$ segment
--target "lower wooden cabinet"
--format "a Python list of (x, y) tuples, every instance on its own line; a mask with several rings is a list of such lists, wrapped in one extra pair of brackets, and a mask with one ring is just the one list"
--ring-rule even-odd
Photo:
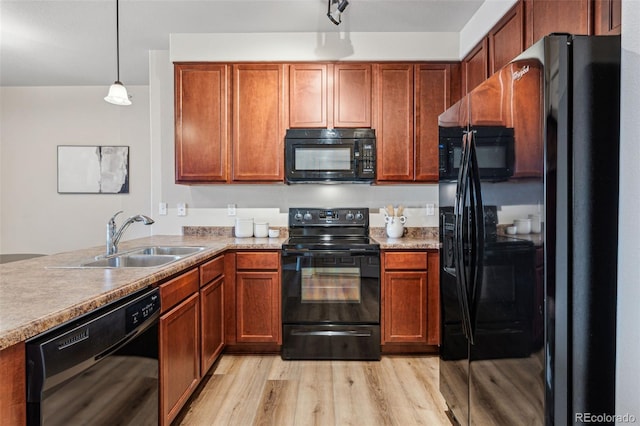
[[(159, 355), (160, 403), (160, 425), (169, 425), (178, 414), (200, 381), (200, 298), (198, 290), (198, 269), (196, 268), (166, 283), (160, 285), (162, 312), (159, 323)], [(183, 294), (189, 289), (188, 296), (175, 305), (173, 301), (177, 293)]]
[(252, 352), (277, 352), (281, 343), (281, 295), (280, 272), (280, 251), (241, 251), (234, 253), (226, 253), (225, 258), (225, 276), (228, 291), (225, 292), (225, 344), (229, 351)]
[(26, 424), (26, 386), (25, 343), (21, 342), (7, 348), (0, 350), (0, 392), (0, 420), (2, 424), (11, 425), (22, 425)]
[(426, 345), (439, 345), (439, 299), (438, 256), (437, 252), (417, 251), (383, 251), (381, 255), (382, 277), (382, 345), (392, 344), (423, 344), (417, 350), (422, 349)]
[(225, 280), (224, 271), (224, 256), (219, 256), (200, 266), (200, 309), (201, 363), (201, 376), (204, 376), (218, 358), (224, 348), (225, 343), (224, 336), (224, 284)]

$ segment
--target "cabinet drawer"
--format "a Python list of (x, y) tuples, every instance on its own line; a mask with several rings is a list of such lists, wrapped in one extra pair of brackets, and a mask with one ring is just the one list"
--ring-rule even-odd
[(161, 305), (161, 312), (165, 312), (195, 292), (197, 292), (199, 288), (199, 270), (196, 268), (160, 285)]
[(224, 256), (220, 256), (200, 266), (200, 285), (201, 287), (205, 285), (210, 282), (224, 273)]
[(280, 252), (238, 252), (236, 259), (236, 270), (277, 270), (279, 267)]
[(384, 268), (387, 270), (427, 270), (427, 252), (385, 252), (384, 257)]

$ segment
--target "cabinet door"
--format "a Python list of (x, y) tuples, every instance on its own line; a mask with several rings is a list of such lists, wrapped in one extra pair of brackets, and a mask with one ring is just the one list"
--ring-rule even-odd
[(392, 271), (385, 273), (384, 288), (384, 306), (385, 314), (384, 318), (383, 343), (427, 343), (427, 271)]
[(587, 35), (592, 33), (591, 29), (593, 17), (590, 8), (590, 0), (524, 0), (525, 4), (525, 14), (526, 18), (525, 27), (526, 47), (530, 46), (543, 37), (554, 32), (558, 32)]
[(160, 318), (159, 326), (160, 390), (160, 402), (161, 424), (169, 425), (179, 412), (195, 389), (200, 379), (199, 334), (199, 294), (195, 293)]
[(489, 69), (488, 64), (488, 40), (485, 36), (476, 46), (463, 60), (462, 69), (463, 84), (464, 94), (468, 93), (485, 80), (488, 76)]
[(334, 64), (334, 71), (333, 87), (334, 99), (334, 127), (339, 128), (343, 127), (350, 128), (370, 128), (372, 123), (371, 116), (372, 69), (371, 64)]
[(415, 80), (415, 164), (414, 179), (418, 182), (437, 182), (439, 178), (438, 147), (438, 117), (443, 112), (455, 101), (460, 97), (460, 67), (456, 64), (423, 64), (416, 65)]
[(293, 64), (289, 66), (289, 128), (329, 128), (328, 117), (329, 94), (328, 85), (328, 64)]
[(5, 425), (22, 425), (26, 424), (26, 375), (25, 352), (25, 343), (21, 342), (4, 349), (0, 349), (0, 383), (0, 418)]
[(622, 0), (594, 0), (594, 24), (595, 26), (594, 31), (595, 35), (617, 35), (621, 34), (621, 6)]
[(489, 33), (489, 62), (490, 67), (489, 74), (493, 74), (522, 52), (524, 49), (524, 9), (523, 2), (519, 1), (510, 11), (505, 14)]
[(284, 151), (283, 145), (285, 130), (285, 124), (288, 120), (284, 104), (285, 94), (285, 81), (284, 64), (237, 64), (233, 66), (233, 122), (232, 155), (233, 160), (232, 181), (283, 181)]
[(220, 277), (204, 287), (200, 291), (201, 317), (201, 374), (204, 375), (213, 364), (221, 352), (224, 346), (224, 310), (223, 305), (224, 301), (223, 288), (224, 277)]
[(280, 295), (279, 272), (246, 272), (236, 273), (236, 342), (258, 342), (281, 343), (280, 338), (281, 319), (280, 310)]
[(225, 182), (228, 177), (228, 90), (227, 66), (216, 64), (176, 64), (174, 69), (175, 89), (175, 175), (176, 183)]
[(439, 256), (438, 251), (428, 252), (428, 266), (427, 277), (428, 281), (427, 296), (427, 343), (431, 345), (440, 345), (440, 284), (439, 275), (440, 271)]
[(412, 64), (381, 64), (376, 67), (377, 97), (376, 107), (377, 169), (377, 181), (414, 181), (414, 127), (413, 123), (414, 95), (414, 68)]

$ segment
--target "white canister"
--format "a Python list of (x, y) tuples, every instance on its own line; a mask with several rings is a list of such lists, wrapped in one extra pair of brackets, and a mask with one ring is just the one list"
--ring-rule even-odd
[(253, 234), (255, 238), (256, 237), (263, 238), (268, 236), (269, 228), (269, 226), (267, 222), (263, 221), (255, 221), (254, 224)]
[(530, 214), (528, 215), (531, 220), (531, 232), (534, 233), (540, 233), (542, 229), (541, 215), (539, 214)]
[(522, 218), (524, 219), (516, 219), (514, 222), (515, 227), (516, 225), (518, 235), (519, 234), (529, 234), (531, 231), (531, 219), (527, 218), (526, 219)]
[(254, 229), (253, 218), (236, 218), (235, 225), (235, 236), (240, 238), (251, 237), (253, 236)]

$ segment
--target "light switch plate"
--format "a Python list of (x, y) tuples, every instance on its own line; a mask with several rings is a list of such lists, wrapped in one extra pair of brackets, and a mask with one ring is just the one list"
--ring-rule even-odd
[(187, 210), (186, 203), (178, 203), (177, 206), (177, 216), (186, 216), (187, 212)]
[(161, 215), (167, 215), (168, 207), (167, 203), (165, 202), (161, 202), (159, 203), (158, 214)]

